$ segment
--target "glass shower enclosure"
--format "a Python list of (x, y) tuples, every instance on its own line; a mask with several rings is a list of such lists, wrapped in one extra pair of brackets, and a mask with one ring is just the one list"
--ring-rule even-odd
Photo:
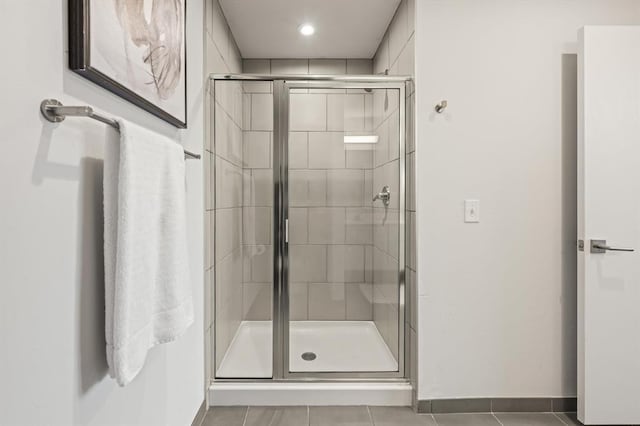
[(405, 87), (408, 78), (383, 76), (283, 76), (227, 75), (213, 78), (212, 110), (215, 190), (215, 268), (214, 297), (215, 333), (214, 367), (216, 380), (251, 379), (325, 379), (402, 378), (405, 374), (405, 152)]

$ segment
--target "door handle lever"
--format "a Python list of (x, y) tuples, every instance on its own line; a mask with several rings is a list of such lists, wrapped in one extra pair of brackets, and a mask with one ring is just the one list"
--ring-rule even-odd
[(606, 240), (591, 240), (591, 248), (590, 253), (606, 253), (607, 251), (630, 252), (636, 251), (632, 248), (619, 248), (611, 247), (607, 245)]

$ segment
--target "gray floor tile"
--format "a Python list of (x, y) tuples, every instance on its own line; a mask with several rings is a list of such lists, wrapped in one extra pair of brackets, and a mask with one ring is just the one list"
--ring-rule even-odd
[[(574, 426), (583, 426), (583, 425), (577, 418), (577, 413), (573, 412), (567, 412), (565, 413), (554, 413), (565, 425)], [(606, 425), (598, 425), (601, 426), (608, 426)], [(607, 425), (610, 426), (614, 426), (612, 425)], [(634, 426), (638, 426), (636, 425), (631, 425)], [(625, 425), (628, 426), (630, 425)]]
[[(570, 425), (585, 426), (577, 418), (577, 413), (573, 412), (569, 412), (565, 413), (555, 413), (566, 425)], [(600, 424), (596, 426), (640, 426), (640, 423), (634, 423), (632, 424), (616, 424), (618, 425), (610, 424)]]
[(310, 426), (372, 426), (372, 424), (368, 409), (364, 406), (350, 407), (309, 407), (309, 422)]
[(472, 413), (470, 414), (435, 414), (433, 415), (437, 425), (442, 426), (500, 426), (500, 424), (492, 414), (486, 413)]
[(503, 426), (562, 426), (565, 424), (557, 417), (551, 413), (496, 413), (495, 415)]
[(308, 426), (308, 408), (305, 406), (297, 407), (249, 407), (244, 426)]
[(555, 414), (563, 423), (567, 425), (571, 425), (582, 426), (582, 423), (577, 419), (577, 415), (574, 411), (569, 413), (555, 413)]
[(208, 410), (204, 420), (201, 426), (243, 426), (243, 425), (247, 411), (247, 407), (213, 407)]
[(369, 407), (374, 426), (436, 426), (435, 422), (430, 414), (416, 414), (410, 407)]

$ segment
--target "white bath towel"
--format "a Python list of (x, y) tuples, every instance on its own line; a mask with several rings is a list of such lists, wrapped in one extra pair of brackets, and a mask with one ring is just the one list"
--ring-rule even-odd
[(156, 345), (174, 340), (184, 332), (193, 321), (193, 312), (186, 240), (185, 169), (183, 148), (174, 141), (122, 120), (118, 120), (120, 128), (120, 143), (108, 143), (105, 147), (104, 174), (104, 210), (105, 304), (107, 360), (110, 374), (122, 387), (130, 382), (142, 369), (149, 349)]

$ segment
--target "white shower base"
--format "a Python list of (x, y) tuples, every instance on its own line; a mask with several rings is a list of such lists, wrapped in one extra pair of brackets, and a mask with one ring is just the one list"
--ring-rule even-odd
[[(397, 371), (399, 365), (372, 321), (292, 321), (290, 325), (290, 372), (380, 372)], [(217, 371), (217, 378), (272, 378), (272, 323), (268, 321), (243, 321), (236, 333)], [(304, 361), (301, 356), (304, 352), (314, 352), (317, 357), (312, 361)]]
[(368, 382), (354, 383), (336, 382), (330, 383), (318, 382), (314, 383), (302, 382), (214, 382), (209, 389), (209, 405), (214, 406), (322, 406), (347, 405), (398, 406), (410, 406), (412, 401), (412, 386), (406, 382)]
[[(398, 364), (372, 321), (299, 321), (290, 323), (290, 348), (291, 372), (353, 372), (396, 371)], [(209, 403), (213, 406), (253, 405), (257, 406), (328, 405), (369, 405), (406, 406), (411, 404), (412, 389), (410, 384), (403, 380), (393, 381), (341, 382), (326, 382), (230, 381), (226, 382), (214, 381), (209, 390)], [(256, 379), (272, 377), (272, 330), (270, 321), (246, 321), (241, 324), (225, 355), (217, 372), (217, 378), (235, 378)], [(313, 361), (304, 361), (300, 356), (305, 352), (314, 352), (318, 357)]]

